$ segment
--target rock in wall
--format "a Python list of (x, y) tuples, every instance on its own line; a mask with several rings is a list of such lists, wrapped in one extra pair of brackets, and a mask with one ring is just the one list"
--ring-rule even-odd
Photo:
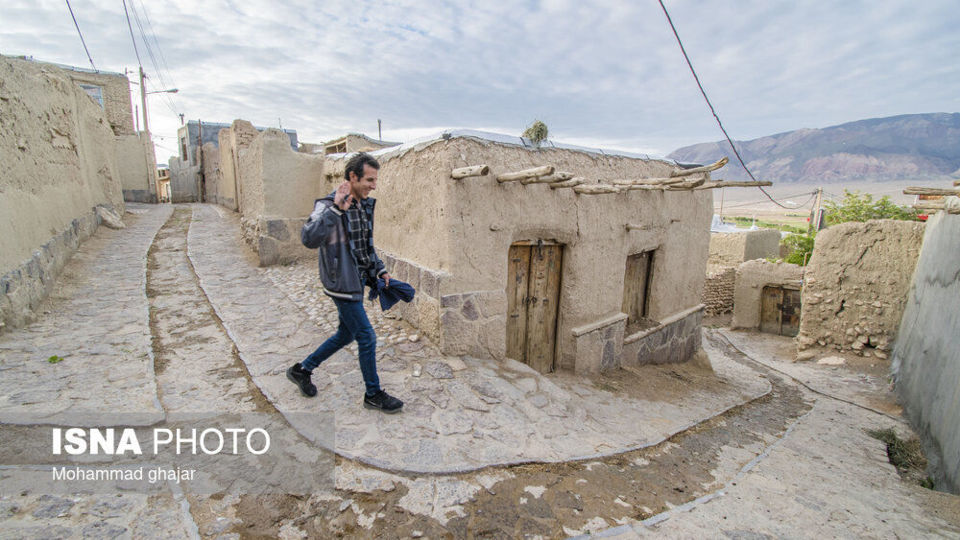
[(881, 358), (886, 358), (892, 346), (903, 311), (911, 279), (923, 239), (924, 223), (890, 220), (874, 220), (863, 223), (853, 222), (838, 224), (822, 231), (817, 236), (813, 253), (806, 271), (806, 281), (802, 295), (801, 323), (797, 341), (799, 351), (815, 347), (827, 348)]
[(960, 298), (960, 216), (940, 213), (928, 222), (922, 248), (910, 288), (892, 355), (892, 365), (897, 391), (904, 406), (906, 415), (925, 441), (928, 457), (937, 487), (960, 494), (960, 338), (958, 332), (960, 316), (956, 301)]

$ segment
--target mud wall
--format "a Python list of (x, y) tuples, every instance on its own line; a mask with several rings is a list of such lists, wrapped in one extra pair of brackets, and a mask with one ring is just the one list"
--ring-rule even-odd
[(240, 175), (243, 197), (241, 204), (243, 236), (257, 251), (261, 265), (283, 264), (301, 258), (316, 257), (315, 251), (304, 248), (300, 241), (300, 230), (306, 217), (312, 211), (315, 200), (325, 194), (324, 160), (323, 156), (299, 153), (293, 150), (288, 135), (277, 129), (267, 129), (254, 138), (246, 149), (240, 151)]
[(949, 215), (941, 212), (928, 221), (919, 258), (908, 294), (892, 355), (892, 367), (897, 391), (904, 406), (906, 415), (925, 440), (937, 487), (960, 494), (960, 339), (957, 332), (960, 327), (960, 311), (956, 308), (960, 294), (960, 215)]
[(103, 110), (76, 85), (64, 70), (51, 66), (0, 56), (0, 164), (4, 172), (0, 177), (0, 276), (0, 325), (16, 326), (23, 324), (31, 317), (32, 311), (46, 295), (63, 266), (80, 242), (94, 232), (98, 224), (94, 207), (104, 204), (122, 213), (124, 206), (116, 156), (115, 137)]
[(715, 315), (733, 312), (737, 266), (730, 266), (708, 265), (701, 301), (704, 305), (705, 314)]
[(219, 149), (215, 143), (205, 143), (202, 147), (203, 156), (202, 160), (203, 182), (203, 198), (204, 202), (219, 204), (222, 197), (221, 191), (222, 185), (220, 170), (220, 154)]
[(711, 233), (710, 238), (709, 263), (718, 265), (735, 266), (745, 261), (778, 256), (781, 236), (779, 231), (767, 229), (745, 231), (725, 233)]
[(134, 126), (133, 113), (129, 81), (125, 75), (117, 73), (91, 73), (84, 71), (68, 69), (64, 70), (75, 83), (100, 86), (102, 90), (103, 106), (109, 124), (115, 135), (135, 135), (136, 131)]
[(170, 157), (168, 164), (170, 175), (169, 190), (170, 188), (170, 199), (172, 203), (199, 202), (199, 166), (190, 166), (188, 162), (177, 157)]
[(875, 220), (864, 223), (851, 222), (836, 225), (819, 232), (806, 272), (806, 282), (802, 295), (801, 323), (797, 341), (799, 351), (815, 348), (826, 348), (885, 359), (891, 349), (907, 298), (907, 294), (923, 239), (924, 223), (889, 220)]
[[(655, 249), (649, 306), (649, 317), (658, 322), (699, 306), (708, 250), (712, 199), (710, 191), (684, 192), (635, 191), (603, 195), (579, 195), (569, 189), (553, 190), (544, 184), (497, 183), (495, 175), (547, 164), (594, 181), (669, 175), (671, 163), (553, 148), (537, 150), (463, 137), (425, 143), (421, 148), (382, 151), (375, 243), (379, 248), (417, 268), (416, 272), (438, 282), (438, 298), (425, 299), (428, 303), (439, 302), (439, 324), (431, 316), (432, 307), (421, 307), (418, 324), (423, 328), (439, 328), (441, 347), (450, 354), (469, 354), (498, 358), (505, 356), (507, 256), (510, 245), (521, 240), (554, 240), (564, 245), (560, 293), (557, 367), (586, 372), (620, 364), (626, 317), (621, 316), (626, 256)], [(486, 163), (491, 169), (488, 176), (454, 180), (448, 176), (453, 168)], [(627, 231), (626, 224), (643, 225), (642, 229)]]
[[(771, 262), (764, 260), (753, 260), (742, 263), (737, 269), (735, 286), (733, 314), (731, 328), (759, 329), (761, 322), (761, 305), (762, 291), (765, 286), (786, 286), (799, 289), (803, 286), (804, 274), (804, 267), (784, 262)], [(806, 288), (802, 294), (802, 301), (806, 301)]]
[(156, 168), (154, 148), (153, 143), (137, 135), (121, 135), (116, 137), (117, 151), (117, 160), (120, 174), (124, 200), (130, 202), (157, 203), (156, 184)]

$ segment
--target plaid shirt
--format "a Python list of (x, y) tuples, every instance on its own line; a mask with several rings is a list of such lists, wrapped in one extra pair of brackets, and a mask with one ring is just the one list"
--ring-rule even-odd
[(350, 248), (358, 267), (362, 274), (371, 269), (374, 265), (371, 255), (374, 251), (373, 241), (369, 219), (366, 208), (362, 207), (355, 198), (351, 205), (346, 211), (348, 219), (348, 231)]

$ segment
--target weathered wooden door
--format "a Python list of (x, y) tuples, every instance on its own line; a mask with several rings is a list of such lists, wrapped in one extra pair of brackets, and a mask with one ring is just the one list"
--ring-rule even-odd
[(787, 336), (796, 336), (799, 330), (799, 324), (801, 308), (801, 292), (795, 289), (772, 286), (765, 286), (762, 291), (761, 316), (760, 330), (764, 332)]
[(536, 243), (524, 242), (511, 245), (508, 254), (508, 275), (507, 292), (508, 302), (506, 330), (507, 356), (527, 364), (543, 374), (554, 370), (556, 333), (559, 298), (560, 274), (562, 262), (562, 245), (541, 241)]
[(648, 293), (651, 281), (653, 262), (653, 250), (628, 256), (625, 272), (624, 287), (623, 312), (627, 314), (627, 335), (645, 326), (652, 326), (653, 322), (648, 320), (649, 302)]

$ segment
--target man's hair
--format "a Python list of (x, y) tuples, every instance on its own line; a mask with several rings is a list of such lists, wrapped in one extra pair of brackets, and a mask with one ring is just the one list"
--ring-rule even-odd
[(363, 176), (364, 165), (368, 165), (374, 169), (379, 170), (380, 166), (377, 160), (365, 152), (361, 152), (350, 158), (345, 167), (345, 179), (350, 182), (350, 174), (351, 172), (355, 173), (358, 179), (362, 178)]

